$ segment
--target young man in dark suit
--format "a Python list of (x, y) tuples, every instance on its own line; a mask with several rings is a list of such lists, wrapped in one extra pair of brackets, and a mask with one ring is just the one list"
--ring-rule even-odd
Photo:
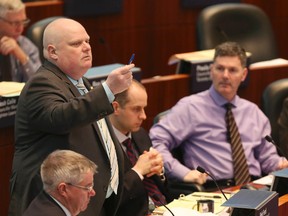
[[(113, 102), (114, 112), (110, 117), (115, 133), (122, 146), (123, 149), (126, 154), (124, 166), (125, 173), (124, 178), (124, 190), (122, 200), (117, 215), (134, 216), (141, 216), (146, 215), (157, 206), (162, 205), (160, 202), (154, 199), (156, 195), (163, 203), (167, 202), (165, 195), (167, 195), (164, 185), (163, 164), (162, 157), (155, 149), (151, 148), (151, 142), (147, 132), (141, 127), (142, 122), (147, 118), (144, 110), (147, 105), (147, 94), (144, 86), (135, 80), (133, 80), (131, 86), (125, 91), (119, 94), (115, 95), (115, 101)], [(131, 140), (132, 147), (132, 153), (127, 145), (127, 140)], [(154, 185), (152, 190), (147, 184), (147, 181)], [(134, 160), (130, 157), (133, 152)]]

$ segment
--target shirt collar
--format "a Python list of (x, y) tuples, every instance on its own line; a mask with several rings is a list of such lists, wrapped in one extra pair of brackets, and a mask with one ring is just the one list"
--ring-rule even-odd
[(83, 83), (83, 81), (82, 77), (78, 80), (76, 80), (72, 78), (67, 75), (68, 79), (74, 84), (72, 85), (75, 85), (79, 83)]
[(227, 103), (230, 103), (234, 106), (232, 107), (237, 107), (237, 103), (239, 102), (239, 96), (237, 95), (231, 100), (233, 101), (227, 101), (227, 99), (226, 99), (216, 91), (213, 85), (211, 85), (209, 89), (209, 93), (214, 102), (219, 106), (225, 107), (223, 106)]
[(52, 196), (53, 195), (48, 194), (62, 209), (64, 212), (66, 216), (72, 216), (69, 210), (62, 204), (56, 199)]
[(130, 138), (131, 140), (132, 135), (131, 137), (131, 132), (128, 133), (128, 135), (126, 135), (121, 132), (116, 128), (112, 125), (113, 128), (116, 136), (118, 139), (120, 143), (122, 143), (128, 138)]

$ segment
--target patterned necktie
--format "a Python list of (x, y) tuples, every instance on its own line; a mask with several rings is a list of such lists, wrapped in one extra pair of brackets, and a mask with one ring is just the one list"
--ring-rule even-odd
[[(145, 188), (148, 193), (149, 196), (153, 201), (156, 206), (162, 206), (162, 205), (167, 203), (165, 198), (155, 183), (153, 179), (145, 177), (144, 176), (143, 183)], [(134, 152), (134, 148), (133, 148), (131, 139), (129, 138), (122, 143), (126, 146), (126, 153), (133, 167), (136, 164), (137, 160), (137, 158)], [(154, 196), (156, 196), (159, 198), (154, 199)]]
[(111, 172), (110, 185), (116, 195), (119, 183), (119, 169), (117, 160), (117, 156), (115, 147), (105, 120), (103, 117), (102, 119), (98, 120), (97, 123), (100, 129), (102, 137), (106, 147), (107, 154), (110, 160), (111, 170)]
[[(114, 144), (112, 139), (108, 128), (106, 122), (104, 118), (98, 120), (97, 123), (101, 133), (102, 138), (106, 148), (106, 151), (110, 161), (111, 171), (110, 185), (115, 194), (117, 194), (117, 191), (119, 183), (119, 169), (117, 160), (117, 156)], [(82, 95), (86, 94), (88, 91), (85, 86), (82, 79), (79, 79), (77, 84), (75, 85), (78, 89), (81, 94)]]
[(78, 89), (81, 95), (83, 95), (87, 93), (88, 93), (88, 91), (83, 82), (83, 79), (79, 79), (77, 84), (75, 85)]
[(228, 102), (225, 106), (227, 111), (225, 117), (225, 119), (227, 127), (227, 139), (229, 143), (230, 141), (232, 151), (232, 155), (234, 168), (234, 176), (236, 185), (240, 185), (251, 181), (248, 167), (246, 158), (244, 152), (243, 146), (241, 140), (237, 125), (234, 118), (232, 110), (232, 104)]

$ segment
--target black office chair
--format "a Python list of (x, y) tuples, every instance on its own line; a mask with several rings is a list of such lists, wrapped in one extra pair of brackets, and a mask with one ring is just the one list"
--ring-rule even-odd
[[(192, 193), (194, 192), (205, 191), (203, 187), (201, 185), (192, 183), (188, 183), (174, 180), (169, 180), (167, 181), (167, 185), (171, 198), (174, 199), (178, 199), (181, 193), (182, 194), (187, 195)], [(183, 163), (182, 156), (183, 154), (181, 149), (180, 148), (176, 148), (172, 150), (172, 155), (176, 158), (182, 163)], [(154, 124), (158, 123), (161, 119), (165, 117), (165, 115), (171, 110), (166, 110), (156, 115), (153, 122)]]
[[(264, 90), (262, 97), (262, 107), (261, 107), (263, 111), (268, 118), (270, 122), (272, 130), (272, 131), (271, 135), (273, 139), (278, 146), (278, 148), (280, 143), (279, 136), (279, 126), (277, 122), (281, 112), (283, 103), (286, 97), (287, 99), (288, 95), (288, 78), (284, 78), (286, 79), (281, 79), (273, 82), (268, 85)], [(279, 152), (280, 155), (283, 152)]]
[(59, 18), (61, 18), (61, 16), (56, 16), (52, 17), (49, 17), (38, 21), (33, 24), (27, 29), (26, 33), (26, 37), (27, 37), (37, 46), (39, 50), (40, 58), (41, 62), (44, 62), (43, 51), (43, 34), (44, 30), (49, 23)]
[(198, 50), (213, 49), (219, 44), (226, 41), (233, 41), (237, 42), (247, 51), (252, 53), (250, 63), (278, 58), (278, 52), (271, 24), (266, 14), (259, 8), (251, 4), (237, 3), (224, 3), (210, 6), (203, 9), (198, 16), (196, 32), (197, 30), (197, 46)]

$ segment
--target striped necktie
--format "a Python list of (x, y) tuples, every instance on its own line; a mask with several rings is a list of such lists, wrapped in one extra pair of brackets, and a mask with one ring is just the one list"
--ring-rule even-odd
[(81, 95), (83, 95), (87, 93), (88, 93), (88, 91), (83, 82), (83, 79), (79, 79), (77, 84), (75, 85), (78, 89)]
[(227, 127), (227, 139), (229, 143), (230, 141), (232, 152), (233, 163), (234, 169), (234, 177), (236, 185), (240, 185), (251, 181), (248, 167), (246, 158), (245, 156), (243, 147), (237, 125), (234, 118), (232, 110), (232, 104), (228, 102), (225, 106), (225, 107), (227, 111), (225, 117), (225, 119)]
[[(103, 118), (99, 120), (98, 119), (97, 123), (100, 130), (103, 141), (105, 145), (106, 151), (110, 161), (111, 171), (110, 185), (115, 194), (117, 194), (117, 192), (119, 181), (119, 169), (118, 165), (116, 152), (115, 147), (108, 128), (106, 122), (104, 118)], [(79, 79), (77, 84), (75, 85), (78, 89), (81, 94), (82, 95), (86, 94), (88, 91), (85, 86), (82, 79)]]
[(100, 129), (103, 140), (106, 148), (107, 154), (110, 160), (111, 172), (110, 185), (115, 194), (117, 194), (117, 191), (119, 183), (119, 170), (117, 158), (116, 150), (112, 139), (106, 122), (104, 118), (98, 120), (97, 123)]
[[(148, 193), (149, 196), (153, 201), (156, 206), (162, 206), (162, 205), (167, 203), (165, 198), (163, 194), (161, 192), (158, 187), (155, 183), (153, 179), (151, 178), (144, 177), (143, 182), (145, 188)], [(136, 152), (135, 151), (133, 147), (132, 142), (130, 138), (127, 138), (123, 143), (124, 146), (126, 146), (126, 153), (133, 167), (136, 164), (137, 160), (137, 158), (134, 152)], [(154, 198), (155, 194), (158, 198), (157, 200)]]

